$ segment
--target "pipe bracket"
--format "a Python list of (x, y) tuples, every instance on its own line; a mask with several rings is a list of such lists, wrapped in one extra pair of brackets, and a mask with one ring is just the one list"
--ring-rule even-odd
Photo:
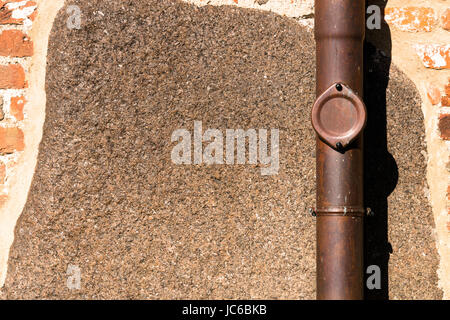
[(351, 144), (355, 140), (360, 136), (366, 124), (367, 118), (367, 112), (363, 101), (350, 87), (343, 83), (338, 82), (329, 87), (325, 92), (318, 97), (312, 109), (311, 117), (313, 127), (320, 139), (337, 151), (341, 151)]
[(326, 207), (316, 208), (315, 211), (316, 215), (319, 216), (346, 216), (361, 217), (365, 216), (366, 211), (363, 207), (351, 206), (328, 206), (330, 207)]

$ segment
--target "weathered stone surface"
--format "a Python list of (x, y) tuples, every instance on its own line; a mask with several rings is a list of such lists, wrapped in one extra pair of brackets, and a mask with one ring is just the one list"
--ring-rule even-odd
[[(283, 298), (310, 299), (315, 297), (315, 221), (306, 212), (314, 203), (314, 134), (308, 117), (314, 98), (314, 43), (312, 35), (292, 20), (271, 14), (228, 7), (196, 7), (176, 1), (137, 0), (119, 1), (77, 1), (83, 12), (82, 29), (68, 30), (64, 8), (58, 16), (50, 40), (47, 77), (47, 114), (37, 167), (27, 204), (16, 228), (16, 238), (11, 250), (7, 280), (3, 293), (4, 298), (201, 298)], [(368, 263), (388, 263), (387, 207), (389, 211), (389, 240), (392, 244), (389, 289), (393, 298), (440, 298), (436, 273), (438, 260), (432, 236), (432, 214), (424, 194), (425, 170), (422, 116), (418, 96), (412, 84), (399, 71), (392, 70), (385, 109), (383, 81), (387, 76), (389, 64), (377, 64), (368, 80), (368, 109), (372, 116), (367, 135), (368, 172), (367, 202), (378, 215), (368, 225)], [(280, 129), (280, 167), (278, 175), (262, 176), (258, 165), (176, 165), (171, 162), (172, 132), (180, 128), (193, 129), (194, 120), (202, 121), (204, 129), (275, 128)], [(81, 273), (81, 289), (67, 288), (68, 265), (79, 266)]]

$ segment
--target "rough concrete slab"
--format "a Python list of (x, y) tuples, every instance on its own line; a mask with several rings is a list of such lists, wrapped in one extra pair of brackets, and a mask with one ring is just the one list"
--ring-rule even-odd
[[(314, 202), (314, 137), (309, 120), (309, 112), (314, 99), (314, 42), (311, 34), (290, 19), (253, 10), (224, 7), (197, 7), (176, 1), (98, 1), (76, 1), (83, 13), (82, 29), (69, 30), (66, 25), (67, 16), (64, 8), (56, 19), (49, 45), (47, 77), (47, 111), (36, 171), (26, 206), (17, 224), (6, 283), (2, 293), (3, 298), (210, 298), (279, 298), (312, 299), (315, 291), (314, 220), (305, 212)], [(422, 115), (418, 95), (412, 84), (394, 68), (386, 91), (389, 66), (374, 50), (370, 55), (373, 66), (366, 83), (367, 103), (372, 118), (367, 135), (368, 183), (366, 201), (378, 214), (368, 225), (367, 262), (380, 263), (386, 277), (383, 290), (393, 298), (441, 298), (436, 273), (438, 262), (433, 236), (432, 215), (425, 194), (425, 170)], [(170, 139), (173, 131), (180, 128), (193, 129), (194, 120), (202, 120), (204, 128), (280, 128), (280, 168), (278, 176), (262, 176), (258, 165), (174, 165), (169, 157), (174, 146)], [(78, 266), (81, 272), (81, 289), (68, 289), (68, 265)]]

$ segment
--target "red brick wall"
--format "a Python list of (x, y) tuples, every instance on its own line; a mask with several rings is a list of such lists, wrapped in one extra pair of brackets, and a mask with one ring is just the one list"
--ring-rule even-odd
[(27, 75), (28, 69), (33, 53), (33, 43), (28, 35), (37, 11), (37, 5), (34, 1), (4, 0), (0, 0), (0, 198), (4, 199), (7, 194), (8, 173), (15, 164), (15, 160), (20, 152), (24, 150), (25, 146), (24, 139), (24, 134), (22, 130), (22, 122), (26, 120), (26, 113), (23, 112), (27, 107), (26, 92), (27, 94)]

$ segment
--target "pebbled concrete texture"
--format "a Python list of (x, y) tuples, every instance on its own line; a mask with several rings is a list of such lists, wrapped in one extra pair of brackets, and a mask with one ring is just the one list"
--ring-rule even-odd
[(235, 5), (244, 8), (249, 8), (265, 10), (273, 12), (282, 15), (294, 18), (312, 18), (314, 11), (314, 0), (288, 0), (290, 1), (282, 0), (182, 0), (188, 3), (192, 3), (199, 6), (210, 5), (218, 6), (227, 5)]
[[(3, 298), (86, 298), (213, 299), (220, 298), (313, 299), (315, 287), (314, 219), (308, 216), (306, 209), (314, 204), (314, 135), (309, 120), (309, 112), (314, 99), (314, 41), (311, 33), (290, 19), (253, 10), (228, 7), (198, 7), (177, 1), (73, 1), (82, 8), (83, 22), (81, 30), (68, 30), (64, 8), (55, 21), (50, 40), (46, 83), (47, 101), (46, 117), (36, 171), (25, 207), (16, 227)], [(441, 298), (436, 273), (438, 261), (433, 235), (432, 214), (426, 198), (423, 122), (418, 94), (410, 81), (393, 67), (385, 98), (379, 91), (387, 81), (389, 62), (374, 63), (381, 58), (371, 50), (373, 68), (366, 84), (367, 106), (374, 119), (367, 132), (369, 177), (375, 181), (369, 185), (366, 202), (380, 215), (367, 224), (375, 229), (367, 239), (369, 250), (367, 261), (386, 265), (385, 275), (389, 274), (389, 296), (393, 298)], [(204, 128), (278, 128), (280, 132), (280, 168), (278, 176), (262, 176), (257, 165), (174, 165), (169, 157), (174, 144), (170, 140), (173, 131), (180, 128), (192, 129), (194, 120), (202, 120)], [(68, 289), (68, 265), (79, 266), (81, 273), (81, 289)], [(383, 122), (389, 134), (379, 135)]]

